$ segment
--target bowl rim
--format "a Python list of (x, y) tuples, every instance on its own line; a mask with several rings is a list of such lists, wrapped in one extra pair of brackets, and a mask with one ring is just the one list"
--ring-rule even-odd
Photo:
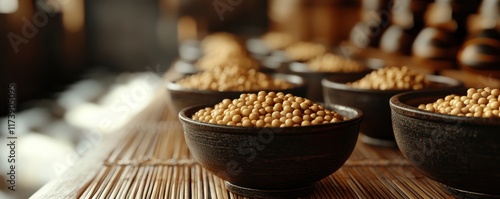
[[(274, 78), (284, 80), (289, 83), (293, 84), (295, 86), (285, 89), (268, 89), (260, 90), (238, 91), (223, 91), (207, 90), (203, 90), (188, 88), (183, 87), (176, 82), (188, 76), (185, 76), (171, 80), (165, 81), (165, 87), (170, 91), (176, 91), (189, 92), (205, 94), (222, 93), (256, 93), (260, 91), (273, 92), (284, 92), (292, 90), (302, 88), (306, 88), (307, 84), (304, 78), (298, 75), (282, 73), (274, 73), (269, 76)], [(292, 79), (292, 81), (289, 80)], [(197, 72), (200, 73), (202, 72)], [(193, 73), (196, 74), (198, 73)]]
[[(332, 104), (328, 106), (330, 110), (334, 109), (354, 112), (356, 114), (353, 118), (349, 118), (348, 120), (339, 122), (307, 126), (291, 127), (244, 127), (215, 124), (196, 121), (187, 116), (186, 113), (192, 111), (201, 109), (207, 107), (213, 107), (215, 104), (207, 105), (196, 105), (184, 108), (178, 114), (178, 118), (183, 123), (187, 123), (198, 126), (204, 126), (210, 128), (222, 129), (221, 134), (241, 134), (239, 135), (255, 134), (255, 131), (262, 130), (269, 130), (272, 132), (280, 132), (279, 135), (289, 135), (312, 134), (320, 134), (326, 132), (310, 132), (306, 129), (324, 128), (322, 127), (334, 126), (337, 128), (353, 125), (358, 122), (360, 125), (363, 118), (363, 112), (359, 109), (342, 105)], [(289, 131), (285, 133), (281, 132), (287, 129), (297, 129), (297, 131)]]
[[(335, 89), (345, 91), (365, 93), (382, 94), (395, 94), (403, 92), (415, 91), (413, 90), (404, 89), (396, 90), (386, 90), (366, 89), (356, 88), (346, 85), (346, 83), (341, 83), (337, 81), (332, 81), (333, 76), (329, 76), (322, 78), (321, 83), (324, 88)], [(425, 74), (426, 79), (427, 79), (433, 83), (441, 83), (445, 84), (447, 89), (463, 87), (463, 83), (460, 81), (449, 77), (438, 75)], [(424, 91), (440, 89), (441, 88), (423, 88)]]
[(405, 92), (397, 94), (390, 98), (389, 102), (391, 110), (394, 113), (414, 118), (433, 121), (451, 123), (456, 123), (477, 125), (500, 126), (500, 118), (492, 117), (493, 118), (472, 117), (468, 117), (451, 115), (439, 113), (432, 112), (420, 109), (414, 106), (406, 104), (405, 101), (411, 99), (416, 99), (411, 97), (421, 95), (437, 97), (435, 100), (442, 98), (450, 94), (456, 94), (462, 92), (466, 92), (467, 88), (456, 88), (454, 89), (446, 89), (424, 90), (413, 91)]

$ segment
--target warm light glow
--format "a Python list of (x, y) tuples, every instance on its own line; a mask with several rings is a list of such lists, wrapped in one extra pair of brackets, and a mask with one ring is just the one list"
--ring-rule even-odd
[(82, 0), (73, 0), (69, 1), (66, 1), (60, 5), (62, 5), (62, 17), (63, 27), (69, 32), (78, 32), (83, 30), (84, 24), (84, 1)]
[(18, 0), (0, 0), (0, 13), (4, 13), (6, 14), (13, 13), (18, 10), (19, 4)]
[(189, 16), (183, 16), (178, 19), (178, 36), (179, 42), (186, 41), (184, 40), (191, 39), (196, 39), (198, 35), (197, 26), (196, 20), (193, 17)]

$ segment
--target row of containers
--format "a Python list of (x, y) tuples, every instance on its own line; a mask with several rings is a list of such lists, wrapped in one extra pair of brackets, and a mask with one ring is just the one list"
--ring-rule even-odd
[[(177, 74), (168, 79), (166, 85), (171, 113), (178, 115), (183, 122), (186, 139), (194, 157), (206, 168), (216, 174), (221, 172), (211, 165), (216, 160), (205, 160), (210, 157), (225, 157), (208, 153), (216, 150), (219, 146), (208, 147), (210, 143), (200, 140), (211, 136), (206, 135), (196, 137), (209, 128), (202, 128), (203, 124), (190, 121), (186, 113), (194, 114), (192, 108), (201, 105), (212, 106), (226, 99), (238, 99), (242, 93), (256, 93), (260, 91), (289, 93), (295, 96), (303, 97), (326, 106), (339, 105), (359, 110), (363, 113), (359, 131), (362, 142), (380, 147), (388, 147), (399, 148), (410, 163), (430, 178), (444, 184), (447, 189), (457, 197), (480, 196), (499, 196), (498, 187), (500, 183), (500, 114), (498, 90), (493, 88), (471, 89), (464, 88), (461, 82), (448, 77), (418, 73), (409, 66), (386, 66), (385, 61), (379, 59), (342, 55), (337, 49), (325, 47), (314, 43), (296, 40), (284, 33), (270, 32), (257, 38), (242, 39), (230, 33), (214, 33), (201, 40), (184, 41), (180, 47), (180, 57), (172, 63), (171, 72)], [(447, 105), (451, 104), (450, 99), (466, 99), (469, 94), (469, 102), (483, 108), (479, 115), (460, 113), (452, 113), (446, 114), (425, 110), (428, 103), (441, 103), (449, 94)], [(252, 183), (241, 186), (232, 178), (222, 175), (228, 190), (251, 197), (268, 192), (251, 187)], [(276, 82), (287, 82), (289, 86), (280, 87)], [(292, 196), (287, 194), (298, 194), (285, 191), (283, 196)], [(238, 154), (231, 154), (231, 158), (236, 158)], [(489, 96), (480, 96), (486, 91)], [(480, 93), (473, 96), (473, 91)], [(491, 111), (487, 115), (486, 108)], [(249, 178), (257, 174), (251, 173)], [(287, 143), (281, 143), (284, 148)], [(227, 148), (222, 148), (229, 154)]]
[[(384, 61), (376, 58), (371, 58), (342, 55), (338, 49), (325, 47), (315, 43), (295, 40), (285, 33), (270, 32), (258, 38), (251, 38), (244, 40), (230, 33), (216, 33), (209, 35), (200, 41), (191, 40), (182, 43), (180, 47), (180, 58), (172, 64), (174, 72), (181, 74), (179, 78), (169, 80), (167, 88), (172, 104), (171, 108), (176, 112), (191, 105), (217, 103), (227, 98), (232, 99), (238, 98), (241, 93), (254, 93), (260, 90), (224, 89), (192, 86), (191, 88), (178, 84), (178, 80), (197, 73), (208, 73), (219, 67), (230, 68), (234, 66), (249, 70), (254, 69), (267, 75), (293, 83), (295, 87), (273, 91), (289, 93), (307, 98), (313, 101), (351, 106), (362, 110), (366, 118), (363, 123), (361, 130), (363, 141), (370, 144), (395, 147), (394, 137), (390, 117), (389, 99), (396, 94), (414, 89), (409, 85), (405, 88), (385, 88), (375, 85), (371, 88), (365, 86), (364, 88), (350, 86), (346, 83), (357, 81), (371, 73), (376, 73), (379, 69), (388, 70)], [(463, 86), (461, 82), (444, 76), (424, 75), (431, 83), (424, 89), (455, 88)], [(209, 82), (203, 82), (198, 78), (197, 82), (192, 84), (209, 84)], [(223, 72), (219, 69), (215, 75), (220, 77)], [(402, 79), (394, 81), (396, 83), (405, 81)], [(225, 84), (219, 80), (218, 84)], [(415, 84), (415, 82), (408, 82), (408, 84)], [(272, 91), (264, 88), (261, 90)], [(368, 82), (374, 84), (379, 82)]]

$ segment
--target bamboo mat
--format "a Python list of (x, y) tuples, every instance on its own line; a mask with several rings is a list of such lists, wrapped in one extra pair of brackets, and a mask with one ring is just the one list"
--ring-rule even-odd
[[(223, 181), (207, 172), (192, 158), (184, 141), (181, 124), (175, 114), (169, 113), (164, 91), (160, 91), (157, 99), (131, 121), (121, 134), (109, 137), (92, 153), (82, 160), (83, 162), (58, 179), (46, 185), (31, 198), (167, 198), (173, 199), (184, 198), (245, 198), (228, 192), (225, 188)], [(408, 163), (397, 149), (393, 149), (369, 146), (358, 141), (355, 149), (352, 155), (342, 168), (328, 177), (315, 184), (313, 193), (305, 197), (310, 199), (319, 198), (452, 198), (441, 185), (427, 178), (417, 171)]]

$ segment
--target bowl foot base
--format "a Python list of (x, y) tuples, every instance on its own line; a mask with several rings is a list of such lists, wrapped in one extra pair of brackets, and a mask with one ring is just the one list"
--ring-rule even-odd
[(232, 184), (226, 181), (225, 182), (225, 186), (227, 190), (236, 194), (252, 198), (297, 198), (297, 197), (306, 195), (312, 192), (314, 185), (314, 184), (304, 187), (295, 189), (277, 190), (273, 190), (257, 189), (244, 187)]
[(475, 199), (494, 198), (500, 198), (500, 195), (494, 195), (482, 193), (479, 193), (468, 191), (455, 188), (444, 185), (443, 185), (448, 192), (453, 195), (453, 197), (461, 199)]
[(366, 135), (361, 134), (361, 141), (364, 143), (376, 146), (387, 147), (397, 148), (397, 145), (395, 140), (389, 140), (376, 138), (370, 137)]

